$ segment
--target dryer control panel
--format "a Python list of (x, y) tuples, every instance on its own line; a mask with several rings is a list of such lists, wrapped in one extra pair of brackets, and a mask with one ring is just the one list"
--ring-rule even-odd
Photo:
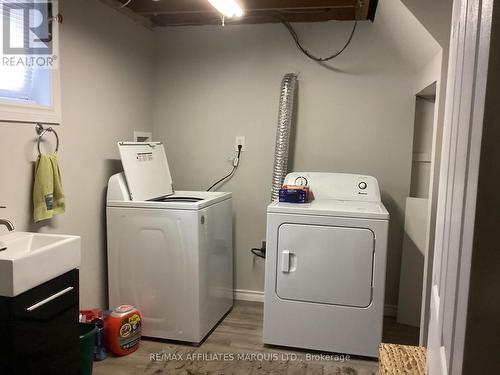
[(365, 175), (338, 173), (304, 172), (294, 172), (287, 175), (284, 183), (292, 185), (309, 185), (316, 199), (360, 200), (364, 201), (381, 202), (380, 192), (377, 179), (371, 176)]

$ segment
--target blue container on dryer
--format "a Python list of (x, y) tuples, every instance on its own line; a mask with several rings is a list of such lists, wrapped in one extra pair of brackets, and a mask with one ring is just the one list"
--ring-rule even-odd
[(282, 188), (279, 192), (279, 202), (296, 203), (307, 203), (307, 191), (303, 189), (296, 189)]

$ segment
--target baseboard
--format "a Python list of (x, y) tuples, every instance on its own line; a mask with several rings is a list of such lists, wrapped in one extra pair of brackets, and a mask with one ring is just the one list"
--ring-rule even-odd
[[(264, 302), (264, 291), (249, 290), (235, 289), (234, 292), (234, 296), (235, 300), (245, 301), (258, 302)], [(397, 316), (397, 305), (388, 305), (388, 304), (384, 306), (384, 316), (395, 317)]]
[(249, 290), (235, 289), (234, 292), (234, 296), (235, 300), (248, 301), (255, 302), (259, 302), (263, 303), (264, 301), (264, 292), (262, 291)]

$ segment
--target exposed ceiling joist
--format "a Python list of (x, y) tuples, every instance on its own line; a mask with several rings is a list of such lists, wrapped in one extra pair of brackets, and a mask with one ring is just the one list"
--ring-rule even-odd
[[(157, 1), (147, 0), (132, 0), (128, 7), (138, 13), (147, 14), (169, 13), (214, 12), (214, 9), (207, 0), (161, 0)], [(240, 3), (246, 11), (259, 10), (299, 9), (329, 8), (342, 7), (357, 7), (357, 0), (300, 0), (247, 0)]]
[[(246, 14), (241, 18), (226, 19), (225, 23), (275, 23), (284, 20), (291, 22), (314, 22), (334, 20), (373, 20), (378, 0), (250, 0), (240, 0)], [(157, 1), (147, 0), (131, 0), (126, 7), (136, 14), (148, 19), (156, 26), (194, 25), (217, 24), (221, 22), (221, 15), (205, 0), (161, 0)], [(129, 0), (118, 0), (124, 4)]]

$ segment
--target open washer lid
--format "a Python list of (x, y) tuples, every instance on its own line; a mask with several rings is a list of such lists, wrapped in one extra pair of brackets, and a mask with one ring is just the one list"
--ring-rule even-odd
[(145, 201), (171, 195), (174, 193), (171, 176), (164, 148), (163, 143), (159, 142), (119, 142), (118, 146), (126, 179), (130, 195), (132, 201)]

